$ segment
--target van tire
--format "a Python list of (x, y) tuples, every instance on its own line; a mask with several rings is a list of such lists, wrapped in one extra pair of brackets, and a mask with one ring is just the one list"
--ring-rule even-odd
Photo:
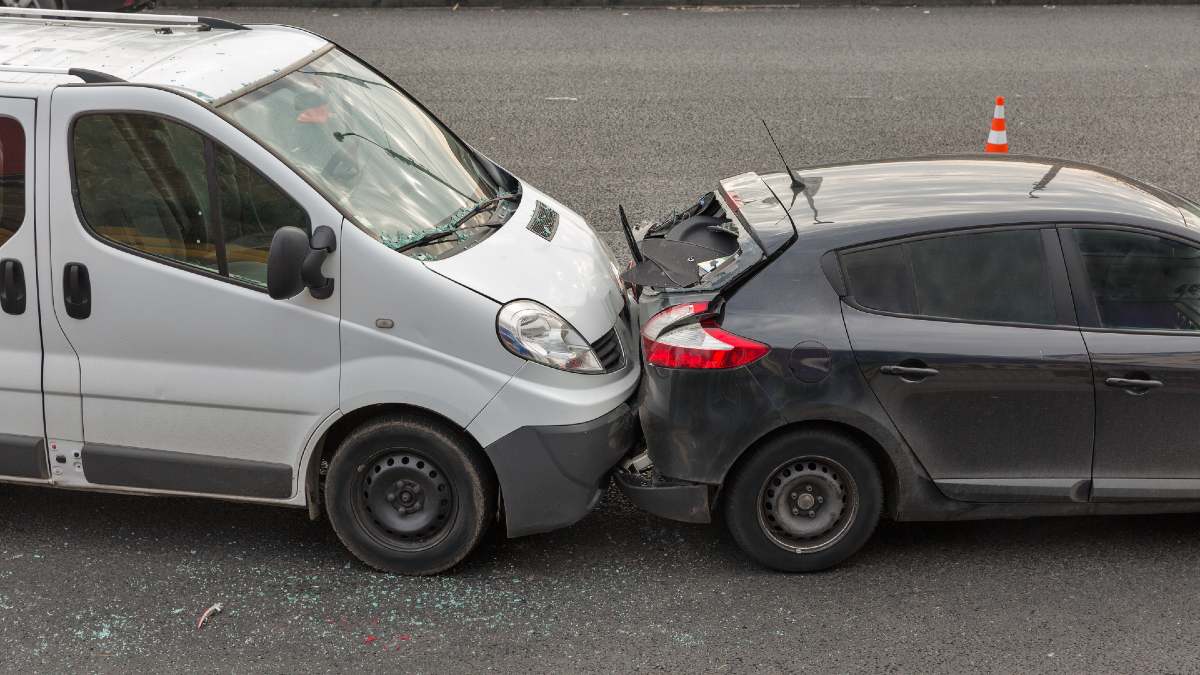
[(341, 443), (330, 464), (325, 483), (326, 510), (335, 532), (349, 551), (366, 564), (381, 571), (410, 575), (433, 575), (457, 566), (475, 550), (497, 514), (497, 492), (491, 472), (468, 437), (420, 415), (397, 415), (374, 420), (351, 432)]
[(733, 538), (750, 557), (766, 567), (785, 572), (813, 572), (833, 567), (856, 553), (870, 538), (879, 520), (884, 498), (880, 473), (869, 453), (851, 438), (824, 430), (801, 430), (774, 437), (756, 449), (737, 466), (728, 481), (723, 500), (724, 519)]

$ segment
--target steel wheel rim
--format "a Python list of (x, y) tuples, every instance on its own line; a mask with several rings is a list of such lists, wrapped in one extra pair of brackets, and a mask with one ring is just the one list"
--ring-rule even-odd
[(382, 545), (396, 550), (410, 552), (425, 550), (436, 546), (448, 535), (459, 511), (458, 497), (451, 482), (440, 466), (421, 453), (406, 449), (388, 449), (375, 455), (361, 466), (352, 496), (353, 512), (360, 525), (374, 539)]
[(851, 474), (839, 463), (826, 457), (804, 456), (792, 459), (779, 465), (771, 472), (759, 491), (756, 509), (763, 533), (778, 547), (798, 554), (818, 552), (829, 548), (845, 537), (857, 514), (859, 500), (857, 486)]

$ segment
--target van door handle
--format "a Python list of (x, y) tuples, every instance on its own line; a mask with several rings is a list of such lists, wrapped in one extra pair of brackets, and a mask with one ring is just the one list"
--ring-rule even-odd
[(1118, 378), (1113, 377), (1105, 380), (1107, 386), (1124, 389), (1130, 394), (1141, 395), (1152, 389), (1160, 388), (1164, 386), (1163, 382), (1158, 380), (1150, 379)]
[(6, 314), (19, 315), (25, 312), (26, 305), (26, 287), (22, 264), (14, 259), (2, 259), (0, 263), (0, 306)]
[(939, 371), (935, 368), (894, 365), (885, 365), (880, 367), (880, 373), (886, 375), (897, 376), (909, 381), (918, 381), (930, 377), (938, 375)]
[(82, 320), (88, 318), (91, 312), (91, 293), (90, 276), (87, 268), (84, 264), (72, 262), (65, 264), (63, 282), (64, 306), (69, 317)]

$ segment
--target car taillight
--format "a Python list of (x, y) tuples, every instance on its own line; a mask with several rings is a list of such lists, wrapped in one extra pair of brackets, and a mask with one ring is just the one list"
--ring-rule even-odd
[(707, 311), (707, 302), (681, 304), (668, 308), (653, 316), (643, 325), (642, 336), (646, 360), (649, 364), (669, 368), (692, 369), (717, 369), (732, 368), (750, 363), (764, 356), (770, 349), (765, 345), (734, 334), (721, 328), (715, 318), (704, 318), (672, 327), (680, 321)]

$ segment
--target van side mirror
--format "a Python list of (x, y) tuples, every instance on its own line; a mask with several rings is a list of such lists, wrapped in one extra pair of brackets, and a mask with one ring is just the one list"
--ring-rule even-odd
[(332, 296), (335, 281), (322, 275), (321, 268), (326, 257), (336, 250), (336, 238), (332, 229), (326, 226), (319, 226), (313, 233), (311, 240), (303, 230), (295, 227), (282, 227), (274, 234), (268, 255), (267, 280), (268, 294), (274, 299), (288, 299), (294, 297), (307, 288), (315, 299), (323, 299)]

